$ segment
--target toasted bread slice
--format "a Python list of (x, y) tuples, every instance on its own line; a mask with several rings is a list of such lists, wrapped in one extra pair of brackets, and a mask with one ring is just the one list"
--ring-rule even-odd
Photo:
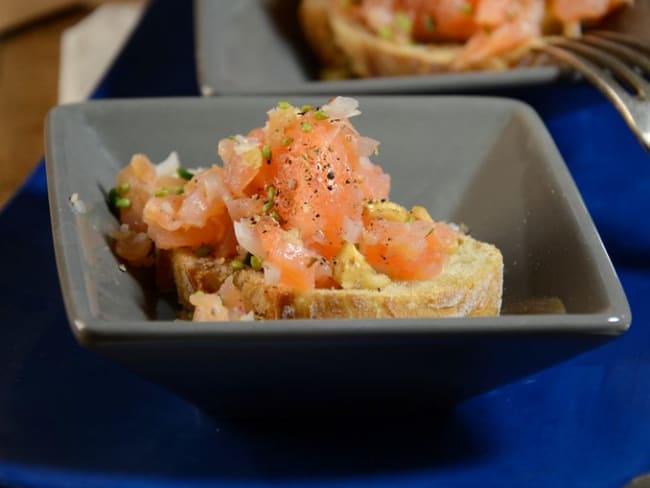
[(359, 24), (349, 20), (334, 10), (329, 0), (302, 0), (300, 7), (300, 18), (305, 36), (324, 66), (330, 69), (347, 70), (353, 74), (361, 77), (405, 75), (431, 73), (447, 71), (460, 50), (462, 45), (441, 45), (431, 46), (401, 45), (378, 37)]
[(190, 310), (189, 296), (196, 291), (215, 292), (229, 275), (233, 275), (233, 283), (241, 290), (247, 310), (252, 310), (257, 317), (267, 319), (292, 318), (380, 318), (478, 316), (494, 316), (499, 314), (502, 299), (503, 267), (502, 255), (496, 247), (465, 235), (460, 238), (459, 248), (446, 262), (441, 273), (433, 279), (425, 281), (394, 281), (380, 290), (354, 289), (316, 289), (301, 293), (285, 288), (265, 284), (262, 272), (246, 269), (235, 271), (224, 260), (197, 256), (187, 249), (174, 250), (172, 257), (172, 266), (180, 302)]
[[(347, 18), (331, 6), (330, 0), (301, 0), (299, 16), (305, 37), (327, 71), (344, 72), (361, 77), (390, 76), (403, 76), (423, 74), (431, 74), (452, 71), (454, 62), (465, 45), (461, 43), (412, 44), (400, 44), (381, 38), (356, 21)], [(503, 70), (515, 64), (537, 64), (543, 61), (539, 56), (531, 54), (527, 46), (499, 56), (495, 56), (476, 63), (471, 68), (477, 70)]]

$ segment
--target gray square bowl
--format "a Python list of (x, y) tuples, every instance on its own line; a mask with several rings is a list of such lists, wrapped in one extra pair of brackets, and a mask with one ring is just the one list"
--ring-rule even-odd
[[(378, 161), (392, 176), (394, 201), (428, 206), (435, 218), (465, 223), (475, 237), (497, 244), (505, 259), (504, 314), (495, 318), (372, 320), (283, 320), (248, 323), (194, 323), (175, 320), (175, 303), (156, 294), (146, 276), (120, 271), (105, 234), (116, 223), (105, 204), (104, 193), (113, 186), (116, 173), (138, 151), (160, 161), (174, 149), (188, 167), (214, 163), (218, 139), (262, 125), (276, 99), (260, 97), (229, 97), (210, 99), (159, 99), (95, 102), (54, 108), (47, 120), (47, 173), (55, 248), (62, 289), (71, 327), (78, 340), (85, 346), (182, 395), (202, 407), (234, 415), (257, 415), (317, 408), (348, 412), (412, 408), (441, 403), (452, 403), (522, 377), (604, 343), (626, 331), (631, 321), (629, 307), (613, 268), (575, 186), (555, 146), (535, 112), (522, 103), (503, 99), (448, 97), (360, 97), (363, 115), (353, 120), (361, 133), (383, 141)], [(517, 304), (534, 302), (539, 297), (557, 297), (567, 309), (564, 313), (516, 314)], [(78, 214), (68, 200), (76, 192), (87, 210)], [(325, 98), (291, 98), (294, 103), (323, 104)]]
[(263, 94), (313, 94), (430, 93), (455, 92), (554, 82), (561, 75), (558, 66), (522, 67), (499, 72), (495, 71), (476, 72), (325, 81), (318, 79), (318, 65), (301, 32), (297, 14), (299, 0), (195, 0), (195, 32), (197, 75), (202, 95)]

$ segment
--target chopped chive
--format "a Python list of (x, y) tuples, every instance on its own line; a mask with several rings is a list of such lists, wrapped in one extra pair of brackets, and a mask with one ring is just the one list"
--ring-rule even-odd
[(195, 250), (195, 254), (199, 257), (205, 257), (209, 255), (212, 251), (212, 248), (208, 246), (200, 246)]
[(467, 15), (468, 15), (472, 14), (473, 10), (472, 5), (468, 3), (464, 3), (460, 8), (463, 13)]
[(107, 199), (110, 206), (115, 206), (115, 204), (118, 198), (119, 198), (119, 194), (116, 188), (112, 188), (109, 192), (107, 196)]
[(276, 194), (276, 190), (275, 186), (271, 185), (269, 185), (267, 189), (267, 196), (269, 201), (273, 202)]
[(230, 135), (229, 134), (228, 139), (235, 141), (233, 140), (236, 140), (236, 135)]
[(434, 231), (435, 230), (435, 226), (432, 226), (430, 230), (429, 230), (425, 236), (425, 238), (430, 236)]
[(303, 122), (301, 126), (301, 131), (307, 133), (305, 132), (310, 132), (312, 128), (312, 125), (308, 122)]
[(253, 270), (259, 271), (262, 267), (262, 260), (258, 257), (254, 255), (252, 255), (250, 259), (250, 264)]
[(178, 195), (180, 195), (184, 193), (184, 188), (182, 187), (180, 187), (176, 189), (175, 193)]
[(115, 202), (115, 206), (118, 208), (126, 208), (130, 207), (131, 203), (130, 199), (126, 198), (118, 198)]
[(186, 180), (191, 180), (194, 175), (193, 173), (181, 167), (180, 166), (177, 170), (177, 175)]
[(265, 160), (271, 160), (272, 155), (270, 145), (266, 144), (262, 146), (262, 155)]
[(293, 138), (287, 136), (283, 138), (282, 143), (284, 146), (288, 146), (289, 145), (293, 142)]
[(433, 18), (431, 15), (427, 15), (424, 19), (424, 24), (425, 28), (428, 32), (432, 32), (434, 31), (436, 26)]
[(406, 13), (402, 12), (397, 12), (394, 17), (396, 22), (400, 29), (406, 32), (410, 32), (412, 28), (412, 21), (410, 17)]
[(161, 189), (155, 192), (154, 195), (156, 197), (163, 197), (168, 195), (169, 194), (169, 190), (166, 188), (161, 188)]
[(287, 109), (291, 107), (291, 105), (289, 102), (285, 101), (280, 101), (277, 103), (277, 107), (281, 109)]
[(273, 202), (269, 200), (265, 202), (262, 208), (263, 213), (268, 214), (271, 209), (273, 206)]
[(301, 112), (303, 112), (303, 113), (311, 111), (313, 108), (313, 106), (308, 104), (306, 104), (301, 106)]
[(327, 114), (325, 112), (321, 110), (317, 110), (314, 115), (314, 116), (316, 119), (317, 120), (325, 120), (329, 118)]
[(131, 187), (129, 183), (127, 182), (128, 183), (124, 183), (118, 187), (117, 188), (117, 192), (122, 196), (127, 193), (130, 189)]
[(379, 36), (383, 39), (391, 39), (392, 37), (392, 30), (390, 26), (382, 26), (379, 30)]
[(230, 263), (231, 268), (235, 270), (239, 270), (243, 269), (244, 265), (243, 261), (240, 259), (233, 259)]
[(275, 209), (271, 211), (270, 215), (272, 219), (279, 223), (280, 223), (281, 218), (278, 212)]
[(407, 223), (411, 223), (415, 221), (416, 221), (416, 217), (413, 215), (408, 215), (407, 219), (406, 220)]

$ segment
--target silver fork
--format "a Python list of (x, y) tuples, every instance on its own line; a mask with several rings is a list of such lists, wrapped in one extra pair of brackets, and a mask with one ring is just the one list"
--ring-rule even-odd
[(602, 31), (589, 31), (577, 38), (554, 36), (545, 37), (541, 43), (534, 47), (538, 50), (544, 52), (553, 58), (568, 65), (580, 73), (597, 87), (616, 107), (646, 150), (650, 151), (650, 84), (644, 77), (650, 77), (650, 45), (634, 37), (616, 32)]

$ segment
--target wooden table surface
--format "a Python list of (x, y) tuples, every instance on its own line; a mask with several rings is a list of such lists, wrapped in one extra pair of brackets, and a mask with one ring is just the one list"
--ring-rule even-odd
[(0, 35), (0, 206), (1, 208), (37, 164), (43, 153), (43, 123), (47, 111), (57, 103), (60, 38), (63, 31), (79, 21), (91, 11), (91, 6), (77, 6), (19, 27)]
[[(82, 0), (75, 2), (71, 0), (0, 0), (3, 4), (0, 13), (16, 14), (17, 26), (6, 29), (5, 23), (0, 25), (5, 30), (0, 32), (0, 210), (41, 159), (44, 149), (44, 119), (49, 109), (57, 104), (61, 35), (69, 27), (79, 22), (95, 8), (106, 0)], [(24, 20), (28, 12), (35, 13), (41, 17)], [(140, 0), (107, 0), (115, 3)], [(10, 3), (16, 1), (15, 7)]]

